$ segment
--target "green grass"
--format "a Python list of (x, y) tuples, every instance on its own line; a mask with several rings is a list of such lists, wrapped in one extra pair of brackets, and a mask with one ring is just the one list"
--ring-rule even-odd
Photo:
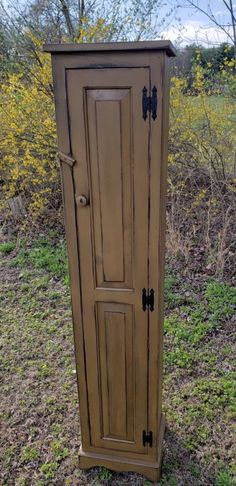
[[(59, 465), (57, 462), (50, 462), (43, 464), (40, 469), (45, 479), (46, 480), (50, 480), (55, 478), (55, 475)], [(44, 484), (43, 482), (42, 484)]]
[(231, 471), (230, 471), (226, 469), (226, 470), (221, 471), (217, 474), (215, 486), (236, 486), (236, 478), (232, 475)]
[(184, 298), (178, 290), (177, 286), (178, 282), (177, 278), (172, 274), (167, 274), (165, 280), (165, 301), (168, 306), (168, 308), (172, 308), (177, 306), (184, 302)]
[[(223, 326), (225, 321), (229, 320), (234, 314), (236, 310), (236, 288), (218, 281), (211, 280), (207, 282), (202, 292), (202, 299), (199, 301), (192, 299), (192, 305), (183, 304), (184, 300), (181, 294), (177, 294), (179, 299), (174, 299), (175, 304), (175, 308), (165, 320), (165, 332), (171, 344), (169, 351), (165, 354), (166, 363), (173, 366), (176, 365), (185, 368), (191, 369), (198, 357), (197, 350), (201, 353), (202, 341), (210, 336), (215, 329), (217, 331), (219, 325)], [(172, 286), (176, 285), (176, 281), (172, 279), (171, 283), (166, 294), (169, 309), (172, 309), (173, 300), (172, 295)], [(211, 357), (214, 363), (214, 356)]]
[(223, 284), (217, 281), (210, 281), (206, 286), (205, 294), (205, 298), (207, 302), (207, 306), (210, 313), (210, 321), (216, 324), (224, 318), (227, 319), (233, 316), (235, 312), (236, 308), (236, 287), (228, 286), (230, 285)]
[[(236, 312), (236, 288), (219, 281), (211, 279), (204, 283), (200, 289), (192, 287), (188, 294), (189, 304), (184, 297), (186, 293), (184, 283), (172, 276), (168, 277), (166, 292), (167, 316), (165, 320), (165, 368), (166, 384), (165, 397), (167, 420), (170, 425), (182, 438), (183, 447), (192, 454), (203, 449), (205, 464), (211, 464), (214, 451), (212, 445), (216, 439), (215, 451), (219, 467), (212, 476), (211, 484), (230, 486), (236, 484), (233, 476), (231, 460), (226, 461), (227, 467), (222, 467), (224, 460), (218, 460), (222, 455), (222, 451), (218, 450), (218, 436), (231, 437), (234, 432), (233, 419), (236, 415), (236, 361), (234, 364), (232, 355), (233, 351), (232, 332), (229, 322)], [(177, 468), (171, 458), (166, 484), (172, 484), (173, 478), (173, 468)], [(197, 470), (197, 475), (202, 478), (201, 468), (194, 465), (191, 472), (192, 477)], [(200, 480), (199, 484), (203, 484), (205, 480)], [(209, 443), (209, 449), (204, 448)]]
[[(0, 455), (3, 485), (12, 484), (45, 486), (53, 484), (78, 485), (102, 484), (119, 485), (135, 484), (144, 486), (151, 483), (138, 475), (124, 474), (120, 475), (103, 468), (90, 470), (86, 474), (78, 469), (78, 407), (69, 290), (65, 282), (67, 278), (67, 259), (64, 241), (60, 241), (55, 244), (48, 239), (41, 238), (33, 242), (22, 241), (18, 250), (14, 247), (14, 253), (2, 252), (2, 263), (0, 270), (3, 276), (0, 339), (1, 345), (0, 366), (3, 371), (2, 399), (0, 405), (3, 445)], [(165, 361), (163, 406), (167, 420), (167, 425), (161, 486), (212, 484), (216, 486), (235, 486), (233, 475), (233, 419), (236, 413), (235, 407), (236, 399), (235, 395), (236, 367), (233, 362), (232, 321), (236, 303), (236, 289), (218, 280), (199, 281), (186, 284), (185, 279), (169, 271), (166, 278)]]
[(112, 477), (112, 472), (109, 470), (105, 468), (101, 467), (97, 475), (97, 477), (98, 481), (105, 482), (110, 481)]
[(46, 270), (50, 274), (59, 278), (64, 278), (65, 281), (68, 282), (68, 269), (66, 247), (64, 241), (56, 244), (52, 244), (49, 240), (42, 238), (33, 242), (29, 248), (24, 240), (21, 244), (20, 249), (16, 257), (11, 261), (11, 266), (16, 266), (24, 269), (30, 266), (37, 270)]
[(10, 253), (14, 250), (16, 246), (15, 242), (6, 242), (4, 243), (0, 243), (0, 253), (5, 254), (5, 255)]
[(38, 459), (40, 455), (40, 451), (30, 445), (27, 445), (23, 448), (21, 456), (22, 457), (22, 461), (27, 463), (33, 461), (37, 460)]
[[(222, 105), (227, 101), (228, 101), (228, 98), (223, 95), (210, 95), (206, 97), (206, 102), (207, 100), (208, 105), (215, 107), (213, 108), (221, 109)], [(201, 101), (198, 96), (193, 96), (192, 95), (191, 100), (194, 105), (196, 105), (202, 102)], [(233, 101), (231, 100), (230, 100), (231, 102)]]

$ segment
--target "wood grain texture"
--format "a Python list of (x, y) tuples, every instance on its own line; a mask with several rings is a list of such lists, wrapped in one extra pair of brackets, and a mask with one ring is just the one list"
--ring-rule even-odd
[(88, 161), (91, 178), (91, 194), (93, 217), (93, 249), (96, 287), (123, 288), (132, 288), (132, 199), (132, 169), (131, 165), (133, 152), (131, 137), (131, 115), (130, 90), (126, 89), (102, 89), (96, 90), (86, 89), (86, 114), (88, 122)]
[(99, 43), (90, 43), (58, 44), (47, 44), (43, 46), (44, 52), (78, 52), (76, 53), (85, 52), (94, 52), (98, 51), (102, 52), (111, 51), (148, 51), (152, 50), (156, 51), (161, 50), (165, 51), (167, 55), (172, 56), (176, 56), (176, 51), (171, 41), (167, 40), (161, 40), (157, 41), (150, 41), (128, 42), (121, 42)]
[[(64, 210), (69, 269), (72, 305), (73, 327), (78, 388), (80, 411), (80, 424), (84, 447), (89, 447), (90, 439), (86, 378), (85, 377), (85, 357), (83, 331), (83, 322), (81, 310), (82, 306), (81, 299), (79, 251), (77, 236), (76, 209), (75, 211), (74, 187), (73, 174), (71, 167), (67, 164), (61, 164), (61, 180)], [(59, 151), (66, 154), (71, 153), (71, 146), (70, 141), (67, 102), (65, 95), (66, 89), (64, 71), (64, 66), (56, 63), (52, 58), (52, 66), (57, 127), (58, 141), (58, 147)], [(78, 374), (83, 378), (78, 383)]]
[[(53, 54), (53, 70), (59, 152), (69, 155), (74, 164), (62, 163), (62, 180), (71, 285), (75, 350), (78, 376), (82, 445), (79, 461), (82, 468), (103, 465), (114, 470), (139, 472), (154, 480), (159, 479), (164, 422), (161, 409), (163, 318), (164, 245), (165, 239), (165, 206), (168, 128), (168, 43), (155, 42), (138, 45), (130, 43), (95, 46), (56, 47)], [(150, 114), (145, 122), (142, 116), (142, 90), (145, 85), (149, 93), (154, 84), (157, 89), (157, 120), (153, 120)], [(153, 312), (142, 310), (141, 296), (143, 287), (155, 289), (155, 303)], [(142, 430), (153, 431), (153, 447), (142, 446)], [(88, 203), (84, 206), (79, 203), (82, 194)]]
[(125, 458), (115, 454), (111, 457), (105, 453), (89, 452), (84, 452), (81, 446), (79, 453), (79, 467), (82, 469), (88, 469), (93, 467), (100, 466), (119, 472), (124, 471), (128, 472), (130, 471), (138, 473), (147, 477), (151, 481), (155, 482), (160, 480), (161, 472), (162, 451), (163, 441), (165, 426), (165, 418), (162, 413), (161, 419), (158, 438), (158, 454), (156, 462), (145, 462), (141, 459), (138, 460)]
[[(71, 147), (73, 155), (78, 162), (74, 167), (73, 173), (76, 199), (80, 193), (86, 195), (91, 204), (85, 207), (77, 206), (77, 220), (82, 288), (83, 317), (86, 324), (84, 328), (84, 339), (86, 362), (86, 375), (91, 445), (113, 450), (130, 451), (146, 455), (149, 449), (142, 444), (142, 431), (147, 428), (147, 396), (148, 376), (148, 314), (143, 315), (140, 299), (143, 285), (147, 286), (148, 276), (148, 165), (149, 123), (144, 126), (141, 116), (140, 94), (144, 84), (149, 85), (149, 73), (148, 69), (99, 70), (67, 70), (68, 105), (70, 122)], [(134, 351), (132, 355), (135, 375), (128, 391), (123, 387), (123, 392), (119, 401), (114, 398), (119, 396), (112, 391), (112, 404), (108, 401), (108, 412), (112, 410), (112, 416), (108, 422), (114, 430), (104, 437), (102, 430), (104, 422), (103, 404), (101, 398), (101, 371), (98, 338), (96, 309), (97, 303), (113, 304), (119, 312), (120, 304), (129, 304), (133, 310), (135, 326)], [(129, 428), (133, 425), (132, 440), (129, 440), (130, 432), (118, 432), (120, 419), (124, 420), (125, 413), (119, 415), (119, 405), (123, 399), (126, 415), (132, 419)], [(114, 343), (118, 337), (116, 333), (117, 313), (113, 312), (114, 325), (110, 315), (109, 324), (110, 343)], [(125, 373), (127, 377), (127, 362)]]
[(100, 369), (100, 393), (102, 405), (102, 435), (106, 438), (112, 438), (121, 439), (134, 442), (134, 371), (134, 322), (133, 309), (131, 305), (99, 303), (97, 305), (97, 324), (99, 355)]
[[(167, 157), (163, 152), (167, 143), (168, 129), (166, 125), (168, 118), (168, 106), (166, 106), (166, 97), (168, 89), (168, 82), (166, 68), (166, 55), (160, 53), (158, 58), (152, 65), (151, 77), (152, 75), (152, 85), (155, 79), (155, 84), (157, 88), (158, 104), (157, 120), (151, 122), (151, 140), (150, 147), (151, 151), (150, 164), (150, 171), (151, 175), (150, 182), (149, 249), (149, 286), (155, 289), (155, 312), (149, 314), (149, 337), (150, 341), (149, 356), (149, 395), (156, 398), (149, 401), (149, 429), (154, 430), (159, 427), (161, 416), (162, 374), (163, 318), (163, 313), (164, 291), (163, 287), (164, 277), (164, 257), (165, 247), (164, 243), (165, 239), (163, 223), (165, 219), (165, 203), (166, 181)], [(154, 440), (158, 448), (157, 437), (154, 433)], [(158, 139), (158, 143), (154, 142)]]

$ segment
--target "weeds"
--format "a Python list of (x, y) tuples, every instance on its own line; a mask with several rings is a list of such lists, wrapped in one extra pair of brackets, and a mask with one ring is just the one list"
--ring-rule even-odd
[(233, 477), (231, 472), (229, 470), (225, 469), (226, 470), (221, 471), (217, 474), (215, 486), (236, 486), (236, 478)]
[(223, 325), (224, 327), (224, 322), (230, 319), (234, 314), (236, 310), (236, 288), (230, 286), (217, 281), (211, 281), (207, 282), (203, 291), (202, 300), (199, 302), (193, 300), (191, 305), (183, 304), (184, 300), (184, 296), (179, 293), (175, 294), (172, 289), (176, 282), (173, 278), (167, 280), (167, 290), (166, 295), (169, 309), (171, 309), (174, 302), (175, 310), (165, 319), (165, 331), (171, 344), (171, 348), (166, 355), (166, 362), (170, 365), (177, 365), (180, 367), (190, 368), (197, 357), (196, 350), (200, 348), (202, 340), (211, 335), (212, 331)]
[(40, 455), (40, 451), (32, 446), (33, 445), (27, 445), (23, 448), (21, 458), (22, 456), (22, 461), (27, 463), (38, 459)]
[[(1, 355), (0, 366), (3, 371), (2, 396), (0, 407), (2, 426), (2, 449), (0, 453), (2, 464), (2, 483), (38, 486), (44, 486), (63, 483), (68, 484), (133, 484), (148, 485), (148, 481), (140, 476), (127, 474), (118, 475), (105, 469), (94, 469), (85, 473), (78, 470), (78, 449), (79, 443), (77, 394), (70, 305), (68, 287), (64, 285), (66, 273), (66, 254), (63, 241), (54, 245), (49, 240), (41, 239), (30, 244), (22, 241), (17, 251), (3, 254), (3, 264), (0, 268), (3, 276), (3, 298), (1, 332)], [(235, 313), (236, 293), (234, 287), (210, 278), (200, 285), (195, 282), (191, 285), (179, 276), (169, 272), (166, 281), (166, 293), (167, 313), (165, 325), (165, 382), (163, 406), (167, 419), (161, 486), (185, 484), (227, 486), (233, 486), (233, 419), (235, 415), (235, 374), (232, 359), (233, 348), (231, 320)]]
[(32, 243), (31, 247), (27, 247), (26, 243), (23, 241), (20, 246), (20, 249), (16, 257), (11, 261), (11, 266), (17, 266), (21, 268), (26, 268), (30, 266), (37, 270), (46, 270), (50, 274), (58, 278), (64, 278), (64, 282), (68, 282), (68, 273), (67, 256), (65, 243), (63, 241), (58, 244), (54, 245), (49, 241), (45, 239), (39, 239)]
[(6, 255), (10, 253), (14, 250), (16, 246), (15, 242), (6, 242), (4, 243), (0, 243), (0, 253), (4, 254)]

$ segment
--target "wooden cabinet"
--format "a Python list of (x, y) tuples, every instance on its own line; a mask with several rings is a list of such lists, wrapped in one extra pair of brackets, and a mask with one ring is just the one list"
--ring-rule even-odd
[(163, 288), (166, 170), (168, 123), (168, 57), (175, 54), (170, 42), (156, 41), (135, 43), (56, 45), (45, 46), (52, 56), (59, 152), (61, 163), (72, 300), (75, 347), (78, 376), (82, 444), (79, 456), (80, 467), (85, 468), (100, 465), (119, 471), (137, 471), (154, 480), (159, 478), (164, 419), (161, 410), (162, 363)]

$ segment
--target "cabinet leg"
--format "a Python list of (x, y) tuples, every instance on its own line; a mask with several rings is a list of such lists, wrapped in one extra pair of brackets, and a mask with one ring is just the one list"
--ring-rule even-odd
[(93, 467), (100, 466), (104, 467), (108, 469), (120, 472), (135, 472), (146, 476), (149, 480), (154, 481), (159, 481), (161, 468), (162, 450), (163, 438), (164, 434), (165, 422), (164, 415), (162, 415), (159, 438), (158, 443), (158, 458), (156, 462), (151, 462), (129, 458), (119, 456), (119, 452), (117, 455), (102, 453), (83, 451), (82, 447), (80, 448), (79, 455), (79, 467), (82, 469), (88, 469)]

